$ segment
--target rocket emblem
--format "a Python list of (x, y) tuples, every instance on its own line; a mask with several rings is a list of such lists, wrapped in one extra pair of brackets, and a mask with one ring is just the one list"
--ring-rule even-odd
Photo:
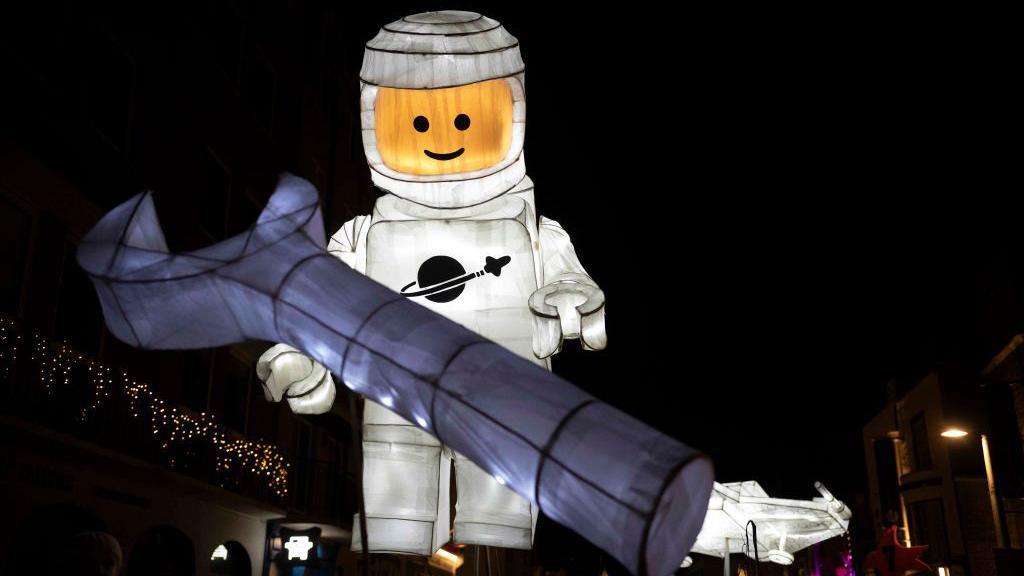
[[(486, 256), (484, 267), (479, 271), (466, 273), (465, 268), (454, 258), (443, 255), (437, 255), (426, 260), (419, 267), (416, 281), (411, 282), (402, 288), (400, 292), (407, 297), (415, 297), (422, 296), (431, 301), (440, 303), (449, 302), (459, 297), (462, 293), (467, 282), (489, 273), (497, 277), (501, 275), (501, 269), (510, 262), (512, 256), (506, 255), (497, 258)], [(407, 291), (414, 287), (414, 291)]]

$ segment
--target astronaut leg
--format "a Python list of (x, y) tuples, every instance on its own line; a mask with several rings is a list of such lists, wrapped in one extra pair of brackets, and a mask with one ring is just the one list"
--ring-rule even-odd
[(457, 499), (454, 527), (454, 541), (463, 544), (473, 544), (522, 549), (531, 549), (537, 516), (536, 510), (528, 501), (517, 494), (463, 456), (456, 453), (455, 464)]
[[(451, 457), (433, 436), (378, 404), (368, 400), (364, 411), (363, 480), (368, 543), (370, 552), (415, 554), (429, 556), (449, 539), (449, 498)], [(353, 525), (352, 551), (362, 551), (359, 514), (355, 514)]]

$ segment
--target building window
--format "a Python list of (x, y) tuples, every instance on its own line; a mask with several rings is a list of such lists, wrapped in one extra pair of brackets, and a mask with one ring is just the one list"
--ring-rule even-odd
[(231, 237), (246, 231), (255, 223), (259, 216), (260, 210), (256, 202), (252, 198), (252, 193), (248, 190), (242, 191), (239, 186), (232, 190), (230, 194), (231, 200), (228, 212), (228, 226), (226, 236)]
[(222, 348), (217, 350), (214, 362), (214, 373), (211, 391), (211, 409), (220, 415), (225, 425), (239, 432), (245, 433), (248, 419), (248, 408), (250, 401), (251, 378), (254, 374), (251, 366), (233, 354), (230, 348)]
[(932, 465), (932, 459), (930, 451), (928, 431), (924, 412), (920, 412), (911, 419), (911, 439), (915, 470), (923, 470), (930, 469)]
[(25, 277), (26, 262), (31, 234), (31, 214), (0, 196), (0, 242), (5, 247), (0, 252), (0, 313), (17, 316), (20, 311), (21, 298)]
[(327, 196), (327, 175), (320, 162), (315, 157), (312, 158), (313, 176), (313, 183), (322, 197)]
[(295, 454), (293, 462), (293, 471), (289, 494), (292, 496), (290, 507), (300, 511), (309, 511), (309, 485), (311, 474), (311, 460), (312, 438), (313, 432), (311, 423), (302, 418), (294, 418), (294, 446)]
[(281, 403), (267, 401), (260, 383), (254, 381), (254, 390), (250, 395), (248, 435), (262, 438), (273, 439), (278, 438), (278, 434), (281, 415)]
[(183, 372), (182, 393), (181, 398), (184, 405), (197, 412), (205, 412), (209, 410), (210, 394), (210, 381), (213, 352), (209, 348), (184, 352), (182, 358)]
[(269, 59), (261, 48), (253, 42), (249, 42), (246, 48), (242, 68), (242, 80), (240, 90), (240, 96), (246, 103), (254, 119), (266, 130), (268, 134), (272, 134), (276, 96), (276, 81), (275, 72)]
[(200, 174), (200, 184), (198, 200), (202, 204), (197, 207), (201, 226), (214, 240), (221, 240), (225, 238), (227, 219), (227, 210), (231, 185), (230, 173), (225, 165), (211, 149), (207, 148), (201, 159)]
[(10, 61), (24, 64), (35, 77), (49, 81), (53, 78), (55, 64), (60, 43), (61, 25), (63, 7), (54, 3), (37, 3), (27, 2), (17, 4), (12, 13), (5, 13), (3, 32), (0, 36), (0, 50)]
[(210, 573), (215, 575), (232, 576), (252, 576), (252, 563), (245, 547), (237, 541), (227, 541), (215, 547), (212, 551), (210, 557)]
[(196, 550), (191, 538), (177, 527), (166, 525), (151, 528), (139, 534), (132, 546), (123, 576), (148, 576), (157, 574), (174, 575), (191, 575), (196, 573)]
[(242, 20), (229, 3), (224, 0), (207, 3), (208, 12), (205, 19), (208, 32), (215, 45), (215, 59), (231, 85), (236, 87), (238, 76), (243, 34)]
[(897, 476), (895, 447), (891, 439), (881, 439), (873, 442), (877, 480), (880, 500), (881, 511), (883, 515), (883, 521), (895, 523), (899, 520), (899, 496), (898, 492), (899, 480)]
[(68, 340), (75, 349), (96, 356), (99, 352), (103, 325), (102, 312), (91, 282), (82, 268), (78, 265), (75, 257), (76, 247), (70, 243), (65, 243), (64, 255), (57, 302), (54, 332), (59, 339)]
[(928, 545), (928, 549), (923, 555), (926, 562), (932, 563), (947, 562), (950, 558), (949, 547), (943, 503), (938, 499), (908, 503), (907, 508), (911, 539), (914, 545)]
[(90, 48), (95, 52), (90, 57), (93, 68), (88, 80), (88, 106), (91, 118), (96, 127), (105, 138), (118, 152), (124, 152), (128, 147), (133, 107), (136, 71), (134, 63), (118, 42), (109, 36), (96, 37)]

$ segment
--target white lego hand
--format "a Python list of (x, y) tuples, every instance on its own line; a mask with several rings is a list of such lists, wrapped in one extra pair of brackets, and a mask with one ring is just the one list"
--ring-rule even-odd
[(587, 275), (571, 273), (562, 275), (559, 279), (535, 291), (529, 299), (529, 306), (534, 316), (535, 327), (533, 345), (535, 355), (539, 358), (546, 358), (560, 351), (564, 339), (580, 339), (585, 350), (600, 350), (606, 348), (607, 340), (605, 328), (605, 296)]
[(266, 401), (279, 402), (285, 397), (293, 413), (306, 414), (320, 414), (330, 410), (336, 395), (335, 382), (325, 367), (296, 349), (284, 344), (278, 344), (267, 350), (259, 359), (256, 367), (257, 375), (263, 384)]

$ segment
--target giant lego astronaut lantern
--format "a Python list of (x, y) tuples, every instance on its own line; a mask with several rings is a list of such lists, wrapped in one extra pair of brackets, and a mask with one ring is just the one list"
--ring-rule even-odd
[[(525, 129), (524, 67), (516, 40), (496, 21), (474, 13), (445, 11), (413, 15), (387, 25), (366, 45), (361, 75), (361, 120), (364, 147), (374, 183), (386, 193), (376, 201), (372, 214), (351, 219), (329, 240), (328, 251), (360, 272), (545, 367), (566, 338), (579, 338), (586, 349), (605, 348), (604, 296), (579, 263), (568, 237), (558, 223), (536, 215), (533, 184), (526, 175), (523, 148)], [(457, 542), (529, 549), (538, 513), (531, 504), (465, 458), (451, 452), (423, 429), (425, 423), (409, 422), (389, 411), (389, 398), (367, 403), (364, 418), (364, 491), (369, 550), (431, 554), (449, 539), (449, 472), (453, 458), (458, 491), (453, 535)], [(325, 412), (334, 400), (334, 382), (325, 368), (288, 346), (278, 345), (262, 356), (257, 370), (271, 400), (286, 398), (296, 412)], [(358, 529), (352, 547), (362, 548)]]

